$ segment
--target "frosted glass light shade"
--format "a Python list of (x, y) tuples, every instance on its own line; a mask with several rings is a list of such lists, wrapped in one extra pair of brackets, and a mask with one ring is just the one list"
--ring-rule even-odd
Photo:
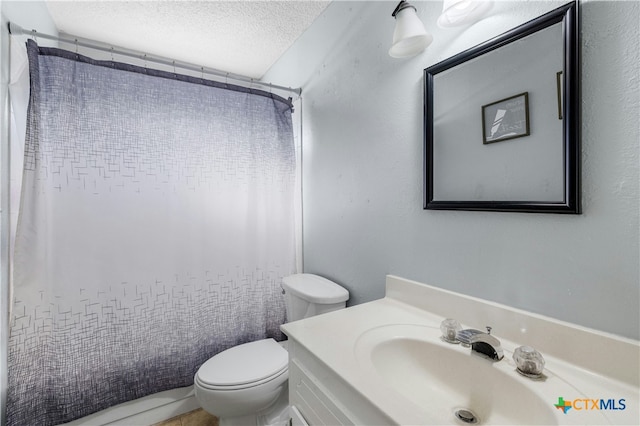
[(491, 8), (493, 1), (491, 0), (444, 0), (443, 5), (443, 11), (437, 21), (437, 25), (442, 28), (447, 28), (465, 25), (468, 25), (477, 21)]
[(400, 10), (395, 14), (396, 24), (393, 36), (393, 44), (389, 51), (390, 57), (399, 58), (414, 56), (423, 51), (433, 40), (432, 35), (426, 32), (424, 26), (418, 17), (414, 7), (410, 6)]

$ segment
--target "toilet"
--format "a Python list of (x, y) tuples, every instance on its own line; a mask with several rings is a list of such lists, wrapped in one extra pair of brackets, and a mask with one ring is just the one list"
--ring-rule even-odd
[[(220, 426), (253, 425), (288, 425), (290, 416), (288, 402), (288, 353), (282, 344), (270, 338), (242, 344), (228, 349), (212, 357), (201, 366), (194, 377), (195, 396), (204, 410), (218, 417)], [(294, 321), (344, 308), (349, 297), (348, 291), (334, 282), (314, 274), (302, 273), (284, 277), (282, 283), (285, 295), (285, 302), (287, 321)]]

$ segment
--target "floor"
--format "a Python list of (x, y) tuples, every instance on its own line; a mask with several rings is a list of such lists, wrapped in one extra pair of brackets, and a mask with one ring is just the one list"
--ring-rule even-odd
[(156, 424), (152, 426), (218, 426), (218, 418), (201, 409), (198, 409)]

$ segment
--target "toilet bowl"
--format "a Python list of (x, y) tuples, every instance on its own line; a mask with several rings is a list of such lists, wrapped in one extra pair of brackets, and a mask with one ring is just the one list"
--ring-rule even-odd
[[(195, 395), (203, 409), (219, 417), (221, 425), (238, 425), (259, 424), (259, 418), (266, 419), (284, 414), (276, 412), (286, 408), (286, 404), (276, 404), (287, 391), (288, 369), (288, 352), (273, 339), (264, 339), (233, 347), (216, 355), (204, 363), (195, 375)], [(270, 421), (268, 424), (277, 424)]]
[[(212, 357), (201, 366), (194, 377), (195, 396), (204, 410), (218, 417), (220, 426), (255, 425), (289, 425), (288, 388), (288, 354), (283, 344), (269, 338), (243, 344), (228, 349)], [(283, 285), (288, 322), (343, 308), (349, 296), (348, 291), (335, 283), (317, 275), (309, 274), (297, 274), (283, 278)]]

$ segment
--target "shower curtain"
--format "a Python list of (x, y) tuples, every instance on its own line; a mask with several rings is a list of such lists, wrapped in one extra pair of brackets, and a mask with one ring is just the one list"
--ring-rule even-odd
[(97, 61), (64, 50), (40, 47), (29, 39), (30, 94), (27, 121), (22, 194), (14, 257), (14, 298), (9, 345), (8, 425), (51, 425), (66, 422), (122, 402), (164, 390), (190, 385), (197, 368), (212, 355), (236, 344), (267, 337), (282, 338), (278, 326), (286, 320), (280, 278), (296, 271), (294, 194), (296, 162), (292, 129), (290, 100), (265, 92), (115, 62)]

